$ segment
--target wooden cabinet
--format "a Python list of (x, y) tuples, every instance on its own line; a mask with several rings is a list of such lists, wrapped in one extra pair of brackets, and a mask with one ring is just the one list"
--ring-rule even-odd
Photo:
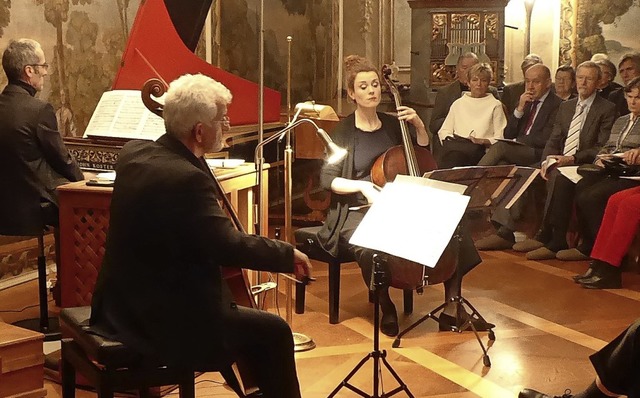
[(44, 387), (44, 373), (43, 334), (24, 329), (8, 324), (0, 322), (0, 397), (17, 396), (27, 398), (38, 398), (46, 396), (46, 391)]

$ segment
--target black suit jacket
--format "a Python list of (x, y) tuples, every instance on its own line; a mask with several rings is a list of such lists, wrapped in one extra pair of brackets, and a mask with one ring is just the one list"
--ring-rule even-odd
[(626, 115), (630, 113), (627, 102), (625, 97), (624, 88), (620, 88), (610, 93), (609, 97), (609, 101), (614, 103), (616, 107), (616, 113), (617, 117)]
[(83, 176), (75, 161), (68, 152), (57, 129), (57, 124), (54, 109), (50, 104), (31, 96), (25, 88), (15, 84), (8, 84), (0, 95), (0, 180), (2, 184), (0, 191), (0, 234), (34, 235), (42, 232), (44, 223), (56, 220), (44, 220), (40, 202), (57, 205), (56, 187), (66, 182), (81, 180)]
[(536, 157), (540, 158), (544, 148), (552, 132), (556, 116), (560, 105), (563, 101), (551, 91), (547, 96), (542, 104), (538, 105), (537, 115), (528, 135), (524, 135), (527, 122), (531, 113), (531, 106), (529, 103), (525, 108), (524, 115), (519, 119), (515, 117), (513, 111), (509, 116), (507, 125), (504, 132), (504, 138), (515, 139), (535, 149)]
[(502, 93), (501, 100), (505, 106), (507, 111), (507, 115), (511, 115), (516, 108), (520, 100), (521, 95), (525, 92), (525, 85), (524, 81), (519, 81), (521, 82), (512, 83), (505, 86)]
[[(587, 115), (580, 133), (578, 149), (574, 156), (577, 164), (591, 163), (595, 160), (595, 156), (608, 140), (611, 133), (611, 129), (615, 118), (615, 105), (609, 101), (604, 99), (600, 96), (596, 95)], [(555, 122), (552, 134), (547, 143), (543, 152), (543, 159), (550, 155), (562, 155), (570, 124), (576, 109), (578, 98), (574, 98), (563, 102), (560, 106)]]
[(225, 326), (221, 318), (230, 304), (222, 292), (221, 266), (226, 266), (285, 272), (293, 272), (293, 248), (289, 244), (254, 235), (248, 235), (237, 231), (218, 203), (213, 177), (201, 159), (196, 158), (181, 142), (165, 134), (157, 142), (137, 141), (127, 143), (120, 153), (116, 168), (117, 175), (111, 203), (110, 224), (104, 258), (92, 302), (91, 328), (97, 333), (120, 341), (146, 355), (157, 357), (165, 362), (188, 365), (211, 363), (212, 358), (223, 358), (221, 339)]

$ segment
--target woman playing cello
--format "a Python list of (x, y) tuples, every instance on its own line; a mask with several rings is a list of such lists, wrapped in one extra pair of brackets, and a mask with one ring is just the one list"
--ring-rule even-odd
[[(326, 164), (321, 171), (321, 185), (334, 193), (330, 210), (323, 228), (318, 235), (320, 243), (326, 251), (333, 255), (337, 255), (338, 249), (351, 251), (359, 264), (365, 283), (369, 286), (374, 251), (348, 244), (349, 240), (365, 214), (366, 209), (354, 210), (349, 209), (372, 203), (380, 189), (370, 181), (371, 168), (377, 158), (391, 147), (401, 144), (401, 129), (398, 120), (405, 121), (412, 125), (415, 129), (418, 145), (427, 146), (429, 141), (425, 125), (414, 109), (404, 106), (398, 106), (398, 118), (376, 111), (381, 99), (381, 80), (377, 69), (367, 60), (361, 57), (352, 55), (345, 59), (346, 85), (349, 98), (356, 103), (356, 111), (341, 121), (332, 135), (334, 142), (349, 151), (348, 155), (342, 162), (335, 164)], [(383, 288), (379, 295), (382, 313), (381, 331), (389, 337), (398, 334), (398, 319), (395, 307), (389, 295), (388, 288)], [(471, 241), (462, 243), (460, 259), (466, 271), (472, 268), (481, 261)], [(460, 283), (454, 284), (457, 288), (445, 288), (447, 297), (454, 297), (460, 293)], [(448, 317), (441, 318), (455, 323), (455, 307), (444, 309)], [(477, 325), (479, 330), (484, 330), (481, 325)]]

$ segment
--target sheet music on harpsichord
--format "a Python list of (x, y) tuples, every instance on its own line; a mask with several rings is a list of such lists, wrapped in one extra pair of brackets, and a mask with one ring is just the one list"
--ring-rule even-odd
[[(166, 132), (163, 119), (149, 111), (142, 101), (140, 90), (114, 90), (104, 92), (92, 116), (84, 134), (84, 138), (91, 137), (111, 138), (134, 139), (155, 140)], [(157, 101), (162, 102), (161, 98)]]

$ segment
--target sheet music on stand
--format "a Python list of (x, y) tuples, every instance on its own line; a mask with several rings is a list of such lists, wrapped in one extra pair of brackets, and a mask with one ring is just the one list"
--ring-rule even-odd
[[(394, 182), (386, 184), (350, 239), (350, 243), (406, 259), (433, 268), (448, 245), (462, 217), (469, 202), (469, 197), (462, 194), (466, 187), (441, 181), (429, 180), (419, 177), (398, 176)], [(435, 203), (442, 210), (434, 214), (431, 210)]]
[(503, 166), (476, 166), (437, 170), (425, 173), (424, 178), (450, 182), (466, 186), (465, 194), (471, 196), (468, 208), (473, 209), (504, 207), (508, 209), (518, 200), (540, 172), (540, 169), (510, 165)]

